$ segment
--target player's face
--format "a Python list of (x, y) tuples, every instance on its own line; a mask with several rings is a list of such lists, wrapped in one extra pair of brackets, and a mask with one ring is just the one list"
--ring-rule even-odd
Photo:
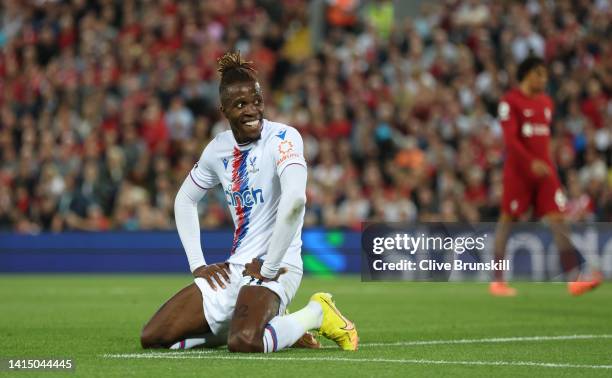
[(245, 82), (230, 85), (226, 87), (223, 93), (221, 110), (229, 122), (235, 138), (238, 143), (244, 143), (260, 139), (263, 120), (263, 111), (264, 107), (263, 98), (260, 86), (258, 82)]
[(547, 70), (545, 66), (538, 66), (532, 70), (529, 75), (529, 84), (531, 88), (532, 92), (537, 93), (545, 91), (547, 83), (548, 75)]

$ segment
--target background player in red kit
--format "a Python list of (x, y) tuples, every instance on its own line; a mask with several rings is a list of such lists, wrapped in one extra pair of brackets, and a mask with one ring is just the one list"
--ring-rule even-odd
[[(517, 72), (519, 86), (507, 92), (500, 102), (498, 110), (503, 130), (506, 149), (506, 158), (504, 166), (502, 209), (495, 236), (495, 257), (499, 260), (504, 258), (506, 245), (513, 221), (518, 219), (532, 207), (537, 218), (543, 218), (551, 229), (555, 243), (559, 251), (562, 268), (568, 280), (568, 291), (574, 295), (580, 295), (598, 286), (602, 282), (599, 277), (589, 281), (579, 281), (579, 258), (578, 253), (569, 238), (569, 229), (565, 223), (563, 215), (566, 199), (553, 163), (550, 148), (551, 122), (553, 111), (553, 101), (545, 92), (548, 76), (544, 61), (537, 57), (529, 57), (519, 65)], [(495, 271), (494, 281), (490, 285), (490, 293), (499, 296), (514, 296), (517, 292), (503, 280), (503, 271)]]

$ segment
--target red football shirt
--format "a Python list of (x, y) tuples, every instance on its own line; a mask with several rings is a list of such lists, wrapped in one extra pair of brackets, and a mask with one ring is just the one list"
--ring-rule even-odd
[(541, 94), (529, 97), (517, 88), (509, 91), (503, 96), (499, 104), (498, 113), (502, 126), (507, 155), (505, 162), (505, 168), (522, 174), (528, 174), (531, 178), (531, 164), (534, 159), (539, 159), (549, 164), (554, 171), (550, 148), (551, 130), (551, 124), (553, 109), (553, 102), (547, 94)]

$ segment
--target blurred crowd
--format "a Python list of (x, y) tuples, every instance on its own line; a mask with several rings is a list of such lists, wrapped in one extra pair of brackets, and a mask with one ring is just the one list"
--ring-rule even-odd
[[(568, 196), (567, 213), (571, 220), (612, 221), (612, 2), (605, 0), (423, 1), (419, 13), (399, 21), (393, 1), (330, 0), (316, 4), (299, 0), (186, 0), (98, 0), (34, 1), (4, 0), (0, 16), (0, 229), (22, 232), (120, 229), (125, 230), (172, 229), (174, 195), (210, 138), (229, 126), (218, 110), (218, 79), (215, 60), (228, 50), (239, 50), (256, 64), (265, 96), (267, 118), (292, 125), (302, 133), (309, 170), (306, 226), (359, 228), (362, 221), (495, 221), (499, 213), (504, 152), (501, 129), (496, 117), (497, 102), (505, 90), (515, 85), (516, 64), (532, 53), (545, 59), (550, 70), (549, 92), (554, 99), (553, 152)], [(232, 226), (222, 191), (209, 194), (200, 204), (201, 225), (208, 228)], [(310, 18), (319, 10), (321, 22), (316, 31)]]

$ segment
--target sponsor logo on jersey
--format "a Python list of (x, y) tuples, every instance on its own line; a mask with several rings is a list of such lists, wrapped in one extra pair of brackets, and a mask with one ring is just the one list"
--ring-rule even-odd
[(264, 203), (263, 193), (262, 189), (252, 187), (236, 191), (232, 190), (232, 186), (230, 184), (227, 189), (224, 191), (227, 199), (228, 205), (241, 208), (246, 207), (252, 207), (260, 203)]
[(277, 163), (277, 167), (278, 166), (282, 165), (285, 161), (292, 158), (296, 158), (300, 157), (300, 155), (294, 151), (294, 147), (292, 142), (288, 140), (284, 140), (286, 141), (281, 142), (278, 147), (279, 155), (279, 159)]
[(282, 140), (284, 140), (286, 135), (286, 129), (284, 129), (280, 131), (276, 136)]
[(293, 158), (299, 158), (301, 154), (295, 152), (293, 143), (289, 140), (285, 140), (280, 143), (278, 147), (279, 157), (277, 164), (278, 167), (283, 164), (287, 160)]
[(533, 116), (534, 112), (532, 109), (524, 109), (523, 114), (525, 117), (529, 117)]
[(229, 162), (228, 158), (224, 158), (222, 159), (224, 166), (224, 168), (227, 169), (228, 163)]
[(291, 141), (287, 140), (281, 142), (278, 147), (278, 150), (281, 155), (286, 154), (292, 151), (293, 151), (293, 144)]
[(548, 125), (539, 123), (533, 123), (527, 122), (522, 125), (521, 129), (522, 135), (526, 137), (539, 136), (547, 136), (551, 133)]

